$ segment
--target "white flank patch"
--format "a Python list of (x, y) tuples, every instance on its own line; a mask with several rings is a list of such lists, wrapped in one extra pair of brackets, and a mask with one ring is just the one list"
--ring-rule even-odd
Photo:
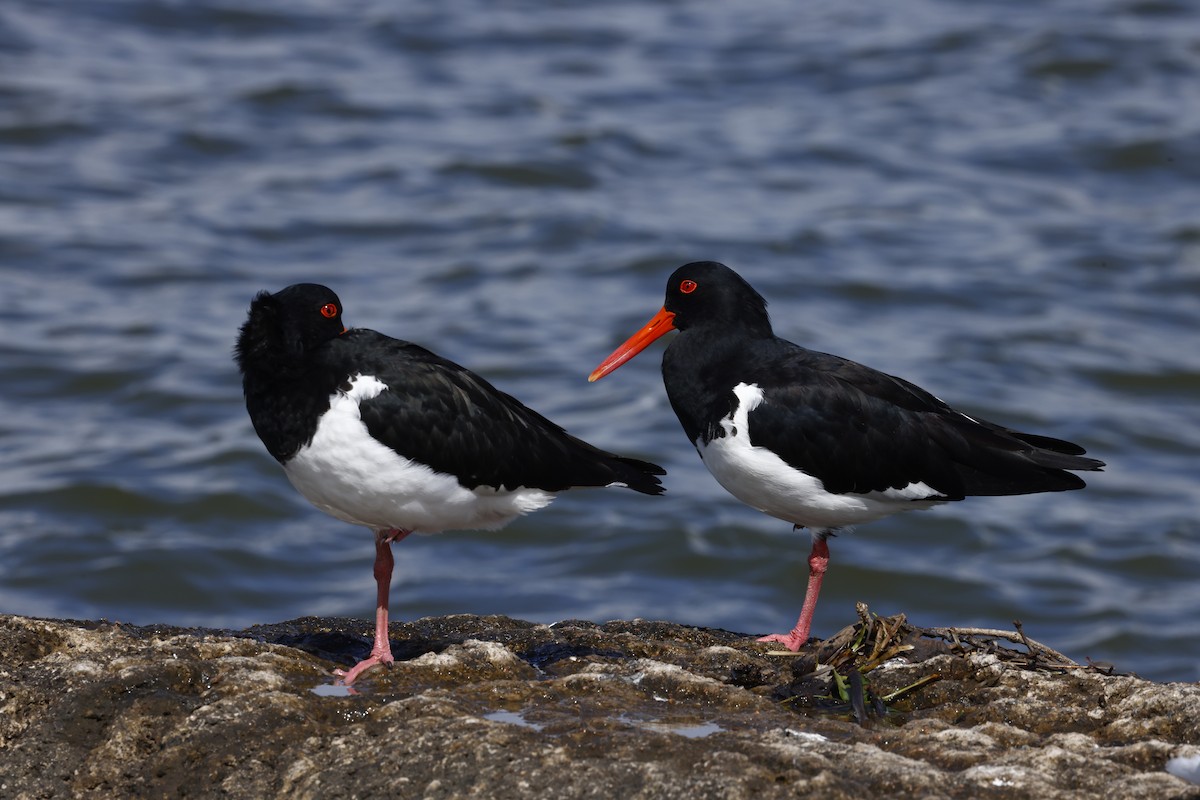
[(748, 415), (764, 401), (764, 392), (755, 384), (740, 383), (732, 390), (738, 402), (732, 413), (718, 423), (726, 435), (714, 439), (706, 445), (698, 438), (695, 445), (709, 471), (724, 488), (744, 503), (763, 512), (794, 524), (815, 529), (836, 528), (868, 522), (905, 510), (925, 509), (937, 502), (923, 499), (938, 494), (924, 483), (911, 484), (903, 489), (891, 489), (879, 492), (835, 494), (826, 491), (820, 480), (791, 466), (769, 449), (752, 445)]
[(886, 501), (907, 502), (920, 501), (941, 496), (937, 491), (923, 482), (911, 483), (900, 489), (889, 489), (867, 493), (861, 496)]
[(500, 528), (519, 515), (544, 507), (555, 498), (552, 493), (537, 489), (503, 490), (482, 486), (470, 491), (459, 484), (454, 476), (439, 472), (404, 457), (372, 438), (361, 420), (358, 403), (377, 396), (389, 387), (371, 375), (352, 376), (350, 390), (331, 395), (329, 411), (322, 417), (313, 440), (283, 466), (290, 481), (314, 506), (343, 521), (376, 529), (400, 529), (429, 534), (447, 530)]

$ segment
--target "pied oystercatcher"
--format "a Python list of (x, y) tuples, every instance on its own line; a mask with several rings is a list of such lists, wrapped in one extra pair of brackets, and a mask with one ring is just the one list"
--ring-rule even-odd
[(796, 651), (806, 642), (829, 555), (827, 537), (847, 526), (974, 495), (1012, 495), (1084, 488), (1084, 481), (1067, 470), (1100, 470), (1104, 463), (1084, 456), (1084, 449), (1067, 441), (1019, 432), (963, 414), (914, 384), (833, 355), (812, 351), (774, 336), (762, 296), (734, 271), (717, 262), (694, 262), (677, 269), (668, 279), (664, 308), (598, 366), (588, 379), (593, 382), (613, 371), (669, 330), (681, 331), (664, 353), (662, 368), (668, 398), (686, 434), (717, 481), (740, 501), (812, 532), (808, 588), (799, 619), (790, 633), (762, 637)]
[(432, 533), (454, 529), (497, 529), (522, 514), (547, 506), (558, 492), (575, 487), (623, 486), (653, 496), (664, 491), (657, 476), (666, 472), (654, 464), (605, 452), (575, 437), (472, 372), (417, 345), (369, 330), (343, 327), (341, 302), (332, 290), (317, 284), (296, 284), (273, 294), (262, 292), (254, 298), (236, 344), (235, 357), (242, 374), (246, 405), (256, 433), (296, 487), (314, 506), (339, 519), (375, 530), (377, 605), (374, 643), (370, 656), (339, 676), (346, 686), (371, 665), (393, 662), (388, 636), (388, 593), (393, 565), (391, 544), (415, 532)]

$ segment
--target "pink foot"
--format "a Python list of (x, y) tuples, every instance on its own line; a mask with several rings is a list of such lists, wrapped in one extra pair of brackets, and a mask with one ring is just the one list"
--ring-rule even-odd
[(382, 653), (377, 653), (373, 651), (371, 656), (358, 663), (349, 670), (335, 669), (334, 674), (340, 678), (339, 685), (350, 686), (364, 672), (373, 667), (381, 664), (387, 666), (395, 661), (390, 652)]
[(787, 634), (772, 634), (761, 637), (755, 640), (761, 642), (776, 642), (784, 645), (784, 647), (793, 652), (797, 652), (809, 641), (807, 636), (802, 637), (798, 636), (793, 633)]
[(814, 535), (812, 549), (809, 559), (809, 579), (804, 603), (795, 627), (787, 634), (773, 634), (762, 637), (756, 640), (762, 642), (775, 642), (783, 644), (789, 651), (798, 652), (808, 641), (813, 617), (822, 582), (829, 560), (829, 553), (826, 537), (827, 533), (823, 531)]
[(409, 531), (393, 530), (376, 531), (376, 558), (374, 566), (374, 574), (377, 584), (377, 604), (374, 642), (370, 656), (348, 670), (335, 669), (334, 674), (340, 677), (338, 684), (349, 687), (364, 672), (377, 665), (387, 666), (394, 662), (388, 634), (388, 594), (394, 563), (390, 543), (400, 541), (408, 535)]

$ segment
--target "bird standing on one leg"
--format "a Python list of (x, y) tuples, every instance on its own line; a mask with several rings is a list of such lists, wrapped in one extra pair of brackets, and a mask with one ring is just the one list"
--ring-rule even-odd
[(575, 487), (623, 486), (650, 495), (662, 494), (661, 466), (604, 452), (575, 437), (472, 372), (417, 345), (365, 329), (346, 329), (342, 322), (342, 303), (330, 289), (316, 284), (296, 284), (273, 294), (262, 292), (253, 301), (236, 343), (235, 357), (242, 374), (246, 406), (256, 432), (296, 488), (315, 506), (338, 519), (375, 530), (377, 599), (375, 635), (371, 656), (340, 675), (347, 686), (369, 667), (393, 662), (388, 637), (388, 593), (393, 565), (391, 545), (412, 533), (435, 533), (447, 530), (500, 528), (518, 516), (548, 505), (558, 492)]
[(1067, 470), (1099, 470), (1105, 465), (1071, 442), (1016, 431), (965, 415), (916, 385), (840, 357), (812, 351), (774, 336), (763, 297), (733, 270), (716, 262), (694, 262), (679, 268), (669, 277), (663, 309), (598, 366), (588, 381), (605, 377), (669, 330), (680, 331), (664, 353), (662, 368), (668, 398), (686, 434), (717, 481), (739, 500), (761, 511), (812, 531), (808, 586), (800, 617), (790, 633), (763, 637), (796, 651), (806, 642), (829, 557), (827, 537), (841, 528), (974, 495), (1012, 495), (1084, 488), (1084, 481)]

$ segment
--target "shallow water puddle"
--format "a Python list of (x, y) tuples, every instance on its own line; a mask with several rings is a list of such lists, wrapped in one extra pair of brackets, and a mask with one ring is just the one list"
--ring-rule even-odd
[(634, 719), (626, 716), (620, 716), (620, 721), (646, 729), (675, 734), (688, 738), (703, 738), (726, 729), (713, 721), (708, 721), (697, 723), (676, 723), (659, 721)]
[(542, 730), (545, 726), (528, 720), (523, 716), (522, 712), (500, 710), (491, 712), (481, 715), (483, 719), (530, 728), (534, 730)]

